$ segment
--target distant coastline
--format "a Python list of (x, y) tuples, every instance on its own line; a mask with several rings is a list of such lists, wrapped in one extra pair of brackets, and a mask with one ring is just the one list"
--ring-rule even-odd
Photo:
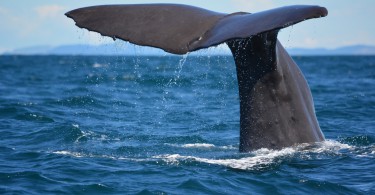
[[(92, 45), (74, 45), (50, 46), (36, 46), (24, 48), (16, 49), (12, 51), (7, 51), (0, 54), (1, 55), (109, 55), (148, 55), (152, 56), (167, 55), (172, 55), (163, 51), (164, 50), (148, 47), (141, 47), (130, 44), (122, 44), (112, 43), (114, 44)], [(375, 46), (365, 45), (353, 45), (333, 49), (321, 48), (286, 48), (290, 54), (296, 56), (301, 55), (305, 56), (342, 55), (375, 55)], [(215, 49), (203, 50), (197, 52), (193, 52), (192, 55), (230, 55), (230, 51), (225, 47), (219, 46)]]

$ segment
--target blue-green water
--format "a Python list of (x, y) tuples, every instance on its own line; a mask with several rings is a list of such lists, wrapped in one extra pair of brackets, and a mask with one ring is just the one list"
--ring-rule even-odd
[(170, 56), (158, 57), (112, 57), (36, 56), (0, 56), (0, 194), (40, 194), (45, 193), (94, 194), (164, 194), (314, 194), (375, 194), (375, 56), (294, 57), (305, 74), (313, 93), (317, 115), (327, 141), (311, 145), (301, 145), (276, 151), (263, 149), (248, 153), (239, 153), (239, 102), (235, 68), (232, 58), (220, 56), (202, 57), (187, 56), (183, 57)]

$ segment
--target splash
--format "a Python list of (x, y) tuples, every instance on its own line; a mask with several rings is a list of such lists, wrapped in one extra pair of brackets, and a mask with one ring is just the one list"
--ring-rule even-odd
[(233, 149), (237, 150), (237, 147), (231, 145), (225, 146), (217, 146), (213, 144), (207, 143), (196, 143), (180, 144), (171, 144), (167, 143), (164, 145), (174, 146), (172, 147), (189, 148), (212, 149)]
[(80, 158), (87, 156), (81, 153), (77, 152), (66, 151), (62, 150), (63, 151), (56, 151), (51, 153), (56, 154), (67, 156), (70, 156)]
[(225, 166), (231, 168), (237, 169), (246, 170), (258, 169), (260, 166), (273, 164), (276, 158), (280, 157), (284, 157), (291, 156), (295, 151), (290, 148), (284, 148), (286, 149), (275, 151), (274, 150), (262, 149), (258, 150), (250, 154), (252, 156), (238, 159), (213, 159), (205, 158), (190, 156), (183, 156), (178, 154), (164, 155), (155, 156), (155, 158), (163, 159), (166, 162), (172, 164), (177, 164), (181, 161), (195, 161), (210, 164)]
[(169, 80), (167, 84), (166, 85), (167, 88), (169, 88), (173, 85), (176, 85), (178, 80), (179, 80), (183, 67), (188, 57), (189, 53), (186, 54), (185, 53), (179, 61), (177, 69), (175, 71), (175, 76)]
[(95, 63), (93, 64), (92, 65), (93, 68), (97, 68), (108, 67), (108, 64)]
[[(258, 170), (262, 168), (267, 167), (280, 163), (284, 159), (289, 159), (293, 157), (298, 157), (304, 159), (308, 159), (315, 155), (320, 154), (340, 154), (340, 151), (349, 149), (350, 151), (354, 147), (335, 141), (329, 140), (323, 142), (312, 144), (301, 144), (293, 147), (289, 147), (279, 150), (275, 150), (267, 149), (263, 148), (246, 154), (248, 156), (241, 158), (230, 158), (214, 159), (191, 156), (185, 156), (178, 154), (174, 154), (158, 155), (153, 157), (157, 159), (161, 159), (166, 162), (170, 164), (178, 164), (185, 161), (192, 161), (223, 166), (236, 169), (247, 170)], [(181, 147), (195, 147), (199, 146), (210, 147), (215, 147), (214, 145), (206, 144), (186, 144)]]
[[(312, 144), (302, 144), (278, 150), (267, 149), (263, 148), (249, 153), (234, 154), (228, 157), (209, 158), (197, 156), (177, 154), (163, 154), (152, 156), (137, 157), (117, 156), (109, 154), (100, 154), (85, 152), (77, 152), (65, 150), (61, 150), (52, 152), (54, 154), (69, 156), (79, 158), (103, 158), (136, 162), (157, 163), (164, 162), (170, 165), (178, 166), (182, 166), (187, 163), (196, 162), (214, 165), (223, 166), (229, 168), (244, 170), (252, 170), (257, 171), (277, 165), (278, 165), (291, 159), (319, 159), (328, 157), (348, 155), (358, 158), (375, 158), (375, 148), (373, 145), (364, 147), (350, 145), (331, 140)], [(205, 143), (191, 143), (189, 144), (164, 144), (170, 146), (191, 149), (220, 150), (237, 149), (235, 146), (217, 146), (213, 144)]]

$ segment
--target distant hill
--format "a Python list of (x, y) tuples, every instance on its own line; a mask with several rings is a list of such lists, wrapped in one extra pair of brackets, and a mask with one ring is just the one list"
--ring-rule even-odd
[(136, 55), (144, 53), (148, 55), (164, 55), (165, 53), (164, 51), (159, 49), (148, 47), (141, 47), (128, 44), (126, 45), (106, 44), (101, 45), (66, 45), (54, 47), (48, 46), (39, 46), (23, 48), (3, 53), (3, 55)]
[(352, 45), (354, 46), (349, 46), (337, 48), (336, 49), (316, 48), (311, 49), (301, 48), (293, 48), (287, 49), (288, 51), (291, 55), (375, 55), (375, 46), (361, 45)]
[[(18, 49), (8, 52), (3, 53), (2, 55), (169, 55), (169, 54), (160, 49), (153, 48), (149, 47), (143, 47), (137, 46), (130, 44), (122, 44), (112, 43), (114, 44), (94, 45), (66, 45), (54, 47), (48, 46), (38, 46)], [(310, 56), (315, 55), (375, 55), (375, 46), (359, 45), (350, 46), (342, 47), (334, 49), (318, 48), (287, 48), (288, 52), (292, 55), (306, 55)], [(201, 50), (201, 52), (193, 53), (198, 55), (202, 54), (207, 55), (230, 55), (230, 51), (226, 47), (218, 46), (218, 49)]]

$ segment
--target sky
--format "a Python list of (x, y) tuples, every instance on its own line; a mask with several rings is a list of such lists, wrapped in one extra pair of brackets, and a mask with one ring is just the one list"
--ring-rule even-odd
[(0, 53), (15, 49), (36, 46), (55, 46), (73, 44), (103, 44), (113, 41), (109, 38), (103, 38), (99, 34), (90, 32), (79, 28), (75, 26), (73, 21), (63, 14), (73, 9), (87, 6), (109, 4), (132, 4), (155, 3), (173, 3), (186, 4), (200, 7), (218, 12), (227, 13), (231, 13), (241, 11), (252, 13), (284, 6), (301, 4), (310, 5), (319, 5), (327, 8), (329, 12), (327, 17), (305, 21), (282, 30), (279, 35), (279, 39), (286, 48), (302, 47), (303, 48), (334, 48), (352, 45), (375, 45), (375, 25), (373, 25), (375, 17), (375, 0), (369, 0), (282, 0), (182, 0), (178, 1), (160, 0), (156, 1), (150, 0), (88, 0), (84, 1), (68, 0), (26, 0), (0, 0)]

